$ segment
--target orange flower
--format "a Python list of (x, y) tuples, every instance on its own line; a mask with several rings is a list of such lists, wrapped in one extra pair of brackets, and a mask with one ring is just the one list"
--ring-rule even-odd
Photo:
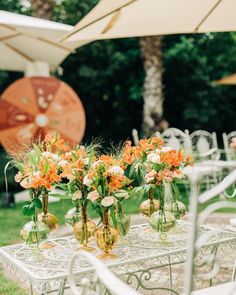
[(173, 166), (177, 167), (180, 166), (184, 159), (184, 156), (182, 152), (180, 151), (173, 150), (163, 153), (161, 153), (161, 161), (164, 163), (168, 164), (169, 166)]
[(107, 165), (113, 165), (115, 161), (114, 160), (112, 156), (106, 155), (101, 155), (98, 160), (102, 161)]
[(121, 188), (122, 188), (123, 184), (124, 186), (125, 176), (121, 175), (114, 175), (116, 176), (111, 176), (110, 179), (110, 191), (113, 192)]

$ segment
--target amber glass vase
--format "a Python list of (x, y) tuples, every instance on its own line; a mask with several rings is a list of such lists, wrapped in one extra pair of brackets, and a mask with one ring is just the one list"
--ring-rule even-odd
[(103, 209), (102, 226), (98, 227), (95, 233), (96, 240), (98, 247), (104, 252), (98, 257), (103, 260), (109, 259), (113, 259), (118, 258), (116, 257), (118, 256), (111, 252), (112, 250), (115, 246), (118, 241), (118, 232), (115, 228), (110, 225), (110, 218), (109, 209), (105, 208)]
[(81, 219), (77, 222), (74, 224), (73, 229), (75, 238), (78, 240), (81, 245), (81, 247), (79, 247), (79, 250), (84, 250), (90, 252), (96, 251), (94, 250), (96, 249), (88, 245), (94, 236), (96, 228), (96, 224), (88, 217), (87, 206), (87, 201), (86, 201), (82, 204), (81, 209)]
[(45, 223), (48, 227), (50, 232), (52, 232), (58, 229), (59, 225), (59, 224), (58, 220), (56, 216), (48, 212), (48, 193), (46, 193), (42, 195), (42, 207), (43, 211), (42, 213), (38, 215), (38, 220), (41, 222)]
[(160, 204), (159, 200), (155, 200), (154, 197), (153, 191), (154, 190), (150, 189), (148, 195), (148, 199), (144, 201), (140, 204), (139, 210), (141, 214), (147, 216), (145, 217), (149, 217), (156, 211), (160, 208)]

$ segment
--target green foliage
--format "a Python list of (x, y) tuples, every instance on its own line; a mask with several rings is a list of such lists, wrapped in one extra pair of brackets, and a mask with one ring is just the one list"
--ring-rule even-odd
[[(223, 131), (228, 132), (235, 129), (236, 123), (235, 111), (236, 107), (235, 86), (214, 86), (213, 81), (236, 71), (236, 33), (215, 33), (211, 34), (179, 35), (167, 36), (163, 39), (163, 55), (164, 69), (163, 78), (165, 103), (164, 103), (165, 111), (164, 115), (171, 125), (183, 129), (187, 128), (192, 131), (198, 128), (217, 131), (219, 135)], [(142, 97), (144, 77), (143, 65), (140, 53), (138, 38), (108, 41), (96, 41), (78, 49), (75, 54), (71, 54), (62, 64), (63, 75), (59, 77), (73, 87), (80, 97), (86, 110), (87, 124), (85, 141), (89, 141), (94, 137), (100, 136), (104, 138), (105, 144), (109, 141), (119, 142), (130, 137), (132, 128), (141, 129), (143, 101)], [(96, 4), (98, 0), (60, 0), (55, 7), (53, 20), (74, 25)], [(31, 13), (29, 7), (22, 6), (25, 1), (15, 0), (0, 0), (0, 9), (27, 14)], [(0, 71), (0, 93), (11, 83), (23, 75), (19, 73)], [(3, 182), (0, 178), (0, 183), (3, 187)]]
[(175, 36), (169, 36), (165, 38), (163, 50), (164, 52), (164, 64), (165, 70), (164, 74), (165, 96), (165, 116), (170, 121), (171, 125), (183, 129), (187, 128), (192, 131), (198, 129), (204, 129), (220, 133), (224, 131), (228, 132), (234, 130), (236, 125), (235, 108), (236, 110), (235, 86), (220, 86), (214, 85), (213, 81), (217, 80), (236, 71), (236, 58), (235, 33), (216, 33), (212, 34), (183, 35)]

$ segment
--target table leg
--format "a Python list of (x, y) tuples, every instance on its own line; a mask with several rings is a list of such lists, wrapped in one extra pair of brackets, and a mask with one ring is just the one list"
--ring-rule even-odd
[(33, 295), (34, 292), (33, 289), (32, 283), (30, 283), (30, 288), (29, 292), (30, 290), (29, 294), (32, 295)]
[(59, 295), (64, 295), (64, 291), (66, 280), (65, 278), (64, 281), (63, 279), (60, 285), (60, 288), (58, 294)]

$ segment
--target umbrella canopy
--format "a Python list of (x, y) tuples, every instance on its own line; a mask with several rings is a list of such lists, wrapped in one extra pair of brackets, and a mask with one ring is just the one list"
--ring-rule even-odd
[(185, 33), (206, 32), (231, 31), (236, 31), (236, 20), (235, 16), (236, 4), (235, 0), (152, 0), (118, 0), (114, 1), (108, 0), (100, 0), (96, 7), (77, 24), (73, 32), (66, 35), (63, 39), (67, 39), (67, 42), (79, 42), (82, 40), (93, 40), (132, 37)]
[(236, 85), (236, 74), (231, 74), (233, 75), (230, 75), (219, 80), (215, 82), (216, 84), (225, 85)]
[(55, 70), (62, 61), (77, 47), (84, 44), (84, 42), (80, 42), (75, 45), (73, 44), (64, 45), (58, 42), (60, 37), (66, 33), (70, 32), (73, 28), (72, 26), (32, 17), (17, 14), (4, 11), (0, 11), (0, 69), (18, 71), (25, 71), (26, 67), (29, 62), (39, 61), (43, 61), (48, 63), (51, 71)]

